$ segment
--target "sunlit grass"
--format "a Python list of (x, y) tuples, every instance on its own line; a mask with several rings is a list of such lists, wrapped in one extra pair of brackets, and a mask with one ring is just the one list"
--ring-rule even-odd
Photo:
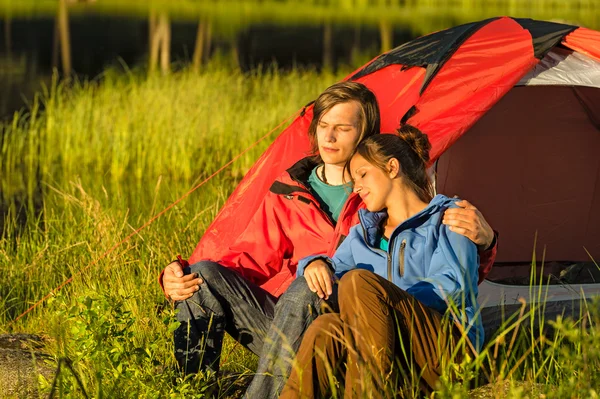
[[(7, 209), (0, 260), (22, 265), (2, 274), (2, 301), (5, 306), (0, 311), (0, 319), (5, 321), (29, 303), (54, 287), (60, 281), (99, 256), (192, 187), (293, 114), (339, 77), (307, 71), (278, 72), (274, 70), (244, 74), (215, 60), (201, 75), (185, 71), (166, 77), (146, 77), (142, 74), (108, 72), (98, 81), (54, 83), (38, 100), (33, 109), (3, 126), (0, 168), (3, 201)], [(153, 282), (157, 271), (179, 252), (188, 255), (228, 194), (278, 132), (274, 132), (271, 136), (136, 238), (128, 247), (120, 248), (111, 260), (99, 265), (99, 270), (115, 270), (119, 273), (144, 275), (143, 284)], [(130, 258), (133, 264), (123, 263), (123, 257)]]

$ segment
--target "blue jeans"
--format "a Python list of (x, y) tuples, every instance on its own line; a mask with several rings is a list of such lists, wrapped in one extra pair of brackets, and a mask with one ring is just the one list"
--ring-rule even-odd
[(246, 393), (247, 398), (277, 398), (290, 373), (292, 362), (299, 347), (304, 333), (310, 324), (316, 317), (327, 309), (326, 303), (331, 306), (336, 303), (333, 295), (327, 303), (310, 291), (304, 278), (297, 278), (279, 299), (242, 277), (237, 273), (214, 262), (202, 261), (183, 269), (186, 274), (197, 273), (204, 281), (200, 289), (188, 300), (176, 302), (175, 306), (178, 310), (177, 319), (181, 324), (174, 333), (175, 355), (180, 366), (188, 374), (208, 369), (218, 371), (223, 339), (225, 331), (248, 349), (260, 356), (257, 372)]

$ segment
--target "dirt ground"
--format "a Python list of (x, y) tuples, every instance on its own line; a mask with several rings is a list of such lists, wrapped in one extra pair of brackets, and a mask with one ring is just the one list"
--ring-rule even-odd
[(39, 396), (37, 391), (38, 383), (38, 374), (42, 374), (47, 380), (51, 381), (53, 377), (55, 370), (50, 364), (48, 355), (43, 353), (44, 341), (41, 337), (29, 334), (0, 335), (0, 398), (34, 398)]

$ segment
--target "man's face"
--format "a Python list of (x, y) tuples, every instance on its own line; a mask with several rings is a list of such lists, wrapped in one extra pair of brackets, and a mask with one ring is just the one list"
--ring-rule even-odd
[(336, 105), (322, 115), (317, 126), (316, 133), (320, 156), (325, 164), (331, 164), (343, 166), (349, 158), (355, 148), (360, 135), (359, 128), (359, 117), (360, 105), (355, 101), (344, 102)]

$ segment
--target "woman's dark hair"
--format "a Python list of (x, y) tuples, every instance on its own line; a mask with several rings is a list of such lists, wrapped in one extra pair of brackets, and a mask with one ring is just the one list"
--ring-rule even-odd
[[(425, 202), (430, 202), (434, 195), (433, 188), (426, 171), (426, 167), (429, 161), (429, 153), (431, 146), (427, 136), (414, 126), (404, 125), (394, 134), (382, 134), (373, 136), (363, 140), (357, 147), (354, 153), (360, 155), (367, 161), (385, 172), (389, 172), (387, 164), (390, 159), (394, 158), (399, 161), (402, 173), (406, 178), (406, 182), (417, 194), (420, 199)], [(346, 171), (350, 173), (350, 160), (346, 164)]]
[(311, 142), (311, 154), (318, 155), (318, 144), (316, 134), (318, 124), (322, 116), (336, 105), (352, 101), (356, 101), (359, 106), (359, 124), (358, 129), (360, 133), (357, 143), (370, 136), (380, 133), (380, 113), (376, 97), (365, 85), (357, 82), (344, 81), (335, 84), (326, 89), (317, 99), (314, 104), (313, 111), (313, 116), (308, 131), (309, 138)]

